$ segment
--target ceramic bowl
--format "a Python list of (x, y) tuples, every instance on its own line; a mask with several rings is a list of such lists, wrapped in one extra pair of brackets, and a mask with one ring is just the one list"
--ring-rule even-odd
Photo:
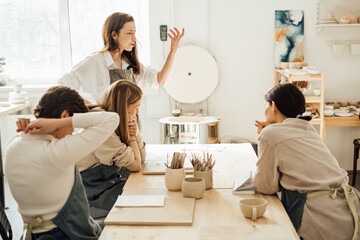
[(193, 177), (187, 177), (189, 178), (184, 178), (182, 184), (182, 192), (184, 197), (188, 197), (198, 199), (202, 198), (204, 194), (205, 190), (205, 181), (203, 178)]

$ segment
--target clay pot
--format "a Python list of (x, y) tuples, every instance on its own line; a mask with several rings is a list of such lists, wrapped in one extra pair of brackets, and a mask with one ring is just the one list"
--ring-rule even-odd
[(165, 185), (169, 191), (179, 191), (181, 190), (182, 182), (185, 177), (185, 175), (184, 168), (178, 169), (174, 169), (166, 168), (165, 175)]
[(206, 171), (195, 171), (194, 169), (193, 173), (194, 177), (196, 177), (203, 178), (205, 181), (206, 190), (211, 189), (213, 185), (213, 174), (212, 170)]
[(198, 199), (202, 198), (204, 194), (205, 190), (205, 182), (203, 178), (191, 177), (187, 177), (189, 178), (184, 178), (182, 184), (182, 192), (184, 197), (188, 197)]

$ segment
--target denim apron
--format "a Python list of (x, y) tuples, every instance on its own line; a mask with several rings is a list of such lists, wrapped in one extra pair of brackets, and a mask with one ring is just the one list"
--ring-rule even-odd
[[(84, 187), (82, 183), (81, 177), (77, 167), (75, 167), (75, 180), (73, 188), (68, 199), (62, 209), (58, 212), (57, 216), (50, 220), (44, 221), (39, 217), (31, 223), (24, 223), (24, 227), (27, 231), (26, 240), (36, 239), (44, 235), (52, 235), (53, 232), (58, 232), (53, 236), (57, 239), (87, 240), (95, 240), (99, 238), (102, 230), (100, 226), (90, 217), (88, 203)], [(58, 227), (47, 232), (37, 233), (31, 233), (34, 228), (41, 227), (45, 227), (54, 224)], [(56, 236), (62, 236), (57, 238)]]
[(119, 195), (121, 195), (125, 184), (127, 179), (131, 173), (128, 169), (119, 167), (115, 165), (110, 166), (102, 164), (96, 167), (86, 170), (81, 173), (83, 183), (86, 190), (87, 199), (88, 199), (90, 207), (90, 215), (94, 218), (101, 218), (107, 216), (107, 215), (113, 206)]
[(281, 201), (296, 231), (298, 231), (300, 226), (303, 213), (304, 206), (306, 202), (307, 197), (307, 193), (301, 193), (297, 191), (294, 191), (288, 190), (284, 188), (280, 185), (281, 193)]

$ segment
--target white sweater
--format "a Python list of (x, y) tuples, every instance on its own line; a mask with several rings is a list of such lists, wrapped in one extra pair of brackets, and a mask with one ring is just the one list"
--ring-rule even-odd
[[(50, 135), (30, 135), (22, 133), (10, 141), (6, 150), (6, 156), (5, 171), (11, 191), (18, 204), (18, 208), (24, 221), (30, 222), (39, 216), (46, 220), (51, 219), (57, 215), (67, 201), (74, 184), (74, 170), (76, 162), (90, 153), (100, 146), (111, 134), (117, 128), (120, 119), (116, 113), (104, 112), (96, 112), (98, 113), (75, 114), (72, 119), (73, 127), (86, 129), (82, 133), (74, 135), (69, 135), (61, 139), (57, 139)], [(33, 232), (41, 232), (49, 230), (56, 226), (51, 226), (48, 228), (42, 229)]]

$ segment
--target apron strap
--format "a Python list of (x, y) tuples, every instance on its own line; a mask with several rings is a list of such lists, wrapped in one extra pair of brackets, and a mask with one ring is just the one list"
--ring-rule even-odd
[[(41, 217), (37, 217), (35, 220), (30, 223), (24, 222), (24, 229), (22, 230), (26, 231), (26, 240), (31, 240), (32, 238), (31, 233), (32, 235), (32, 230), (35, 228), (43, 228), (55, 224), (50, 220), (44, 221)], [(24, 234), (23, 234), (20, 239), (20, 240), (24, 240), (23, 239)]]
[(353, 189), (346, 183), (342, 183), (340, 187), (326, 190), (322, 190), (313, 192), (307, 194), (307, 198), (309, 198), (317, 196), (328, 193), (331, 198), (334, 199), (336, 198), (337, 194), (343, 192), (345, 196), (352, 215), (354, 220), (354, 232), (352, 240), (356, 240), (357, 233), (358, 234), (360, 234), (359, 229), (359, 220), (357, 212), (355, 205), (353, 201), (348, 194), (352, 193)]

